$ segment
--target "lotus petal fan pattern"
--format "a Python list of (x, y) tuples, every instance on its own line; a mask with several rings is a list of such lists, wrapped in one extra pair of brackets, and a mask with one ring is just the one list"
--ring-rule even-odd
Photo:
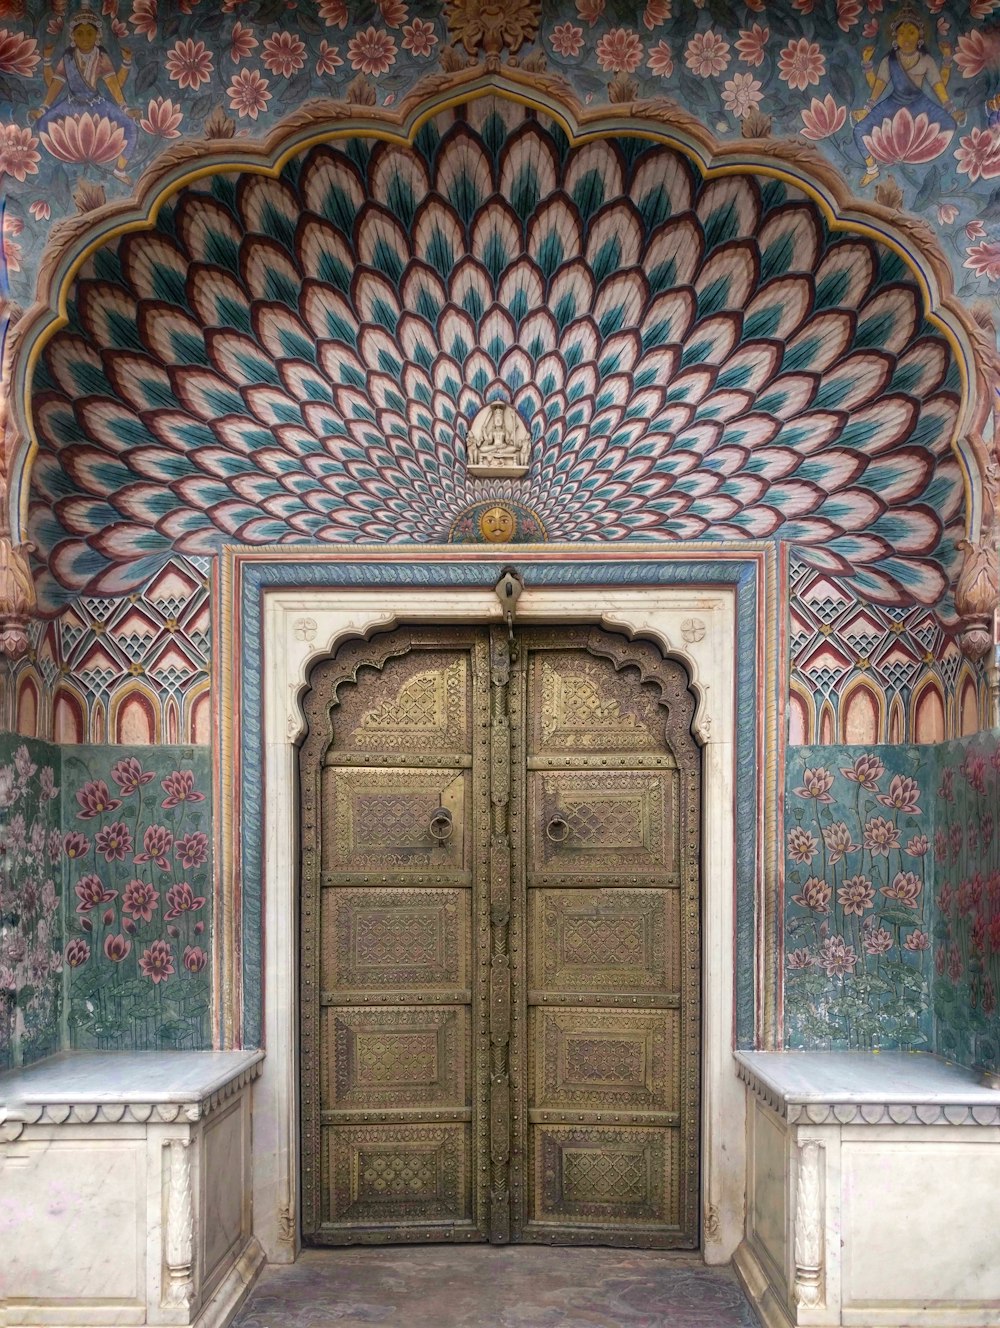
[[(938, 602), (953, 576), (964, 491), (951, 449), (960, 380), (948, 343), (926, 319), (920, 291), (900, 258), (871, 239), (830, 227), (805, 193), (752, 174), (703, 179), (685, 157), (664, 145), (620, 138), (571, 147), (558, 126), (499, 101), (480, 101), (460, 123), (450, 111), (423, 127), (412, 148), (362, 139), (314, 147), (290, 161), (279, 178), (227, 173), (188, 187), (161, 209), (154, 228), (125, 236), (86, 261), (72, 291), (68, 324), (48, 343), (32, 382), (40, 450), (34, 473), (31, 535), (38, 548), (41, 602), (50, 612), (78, 592), (129, 592), (172, 554), (209, 555), (222, 543), (442, 542), (463, 536), (463, 515), (494, 501), (515, 505), (552, 541), (783, 539), (804, 559), (883, 603)], [(466, 468), (466, 432), (488, 401), (513, 403), (532, 436), (531, 468), (523, 480), (472, 478)]]

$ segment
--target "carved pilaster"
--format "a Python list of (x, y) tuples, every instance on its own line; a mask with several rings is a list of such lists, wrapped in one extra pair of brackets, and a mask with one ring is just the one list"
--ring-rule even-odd
[(167, 1195), (167, 1208), (164, 1241), (164, 1271), (161, 1300), (164, 1306), (183, 1309), (189, 1309), (194, 1296), (194, 1215), (189, 1140), (171, 1139), (165, 1146), (165, 1187)]
[(795, 1261), (794, 1289), (795, 1299), (800, 1306), (814, 1308), (823, 1303), (823, 1234), (824, 1227), (821, 1194), (821, 1145), (811, 1141), (802, 1144), (798, 1150), (794, 1249)]

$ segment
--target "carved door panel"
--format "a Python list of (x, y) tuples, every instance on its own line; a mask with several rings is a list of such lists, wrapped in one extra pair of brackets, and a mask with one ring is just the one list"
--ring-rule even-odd
[(488, 1192), (480, 1160), (488, 1154), (484, 1106), (488, 1037), (475, 934), (487, 927), (483, 817), (488, 815), (488, 750), (478, 718), (490, 702), (487, 651), (483, 633), (395, 633), (349, 646), (315, 671), (307, 704), (309, 731), (300, 756), (303, 818), (302, 923), (302, 1157), (303, 1235), (311, 1243), (429, 1239), (484, 1239)]
[(490, 630), (399, 631), (347, 646), (315, 670), (306, 703), (308, 731), (300, 756), (303, 848), (301, 902), (302, 1164), (303, 1236), (312, 1243), (486, 1239), (690, 1247), (697, 1244), (699, 1002), (698, 893), (699, 754), (690, 733), (693, 703), (684, 672), (651, 647), (592, 629), (509, 632)]
[(522, 632), (519, 674), (524, 749), (514, 759), (525, 768), (524, 931), (515, 941), (524, 954), (515, 1008), (523, 1009), (523, 1076), (519, 1076), (516, 1235), (525, 1240), (679, 1247), (697, 1246), (699, 1031), (698, 752), (690, 733), (693, 703), (681, 666), (664, 661), (653, 647), (594, 630)]

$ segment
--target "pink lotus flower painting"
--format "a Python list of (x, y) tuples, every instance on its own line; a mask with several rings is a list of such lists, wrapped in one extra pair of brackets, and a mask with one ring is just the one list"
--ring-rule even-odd
[(838, 748), (828, 746), (791, 748), (787, 772), (785, 851), (786, 910), (784, 983), (786, 1046), (835, 1048), (919, 1047), (929, 1045), (931, 1036), (929, 940), (930, 906), (925, 884), (933, 867), (928, 850), (933, 832), (934, 765), (912, 747)]
[(69, 971), (69, 1029), (73, 1046), (100, 1049), (174, 1047), (197, 1049), (213, 1045), (210, 1013), (212, 892), (210, 769), (207, 750), (147, 746), (134, 752), (96, 747), (75, 749), (64, 758), (62, 775), (68, 807), (76, 809), (76, 823), (87, 829), (70, 830), (60, 842), (60, 858), (76, 910), (63, 960)]
[(995, 732), (951, 742), (939, 747), (939, 825), (935, 837), (934, 907), (930, 927), (910, 933), (909, 945), (932, 951), (935, 971), (934, 996), (935, 1042), (941, 1053), (962, 1064), (1000, 1071), (1000, 1030), (996, 994), (1000, 989), (1000, 845), (993, 830), (1000, 815), (1000, 742)]
[[(68, 925), (75, 934), (68, 938), (64, 935), (63, 867), (65, 850), (87, 854), (91, 846), (87, 836), (74, 831), (64, 836), (60, 825), (59, 798), (61, 778), (53, 764), (59, 753), (47, 744), (0, 733), (0, 937), (0, 1069), (27, 1064), (60, 1049), (64, 970), (83, 970), (92, 957), (83, 922), (100, 910), (109, 891), (98, 880), (85, 884), (80, 895), (72, 893), (66, 909), (74, 916)], [(83, 877), (94, 870), (92, 853), (87, 866), (80, 871)]]

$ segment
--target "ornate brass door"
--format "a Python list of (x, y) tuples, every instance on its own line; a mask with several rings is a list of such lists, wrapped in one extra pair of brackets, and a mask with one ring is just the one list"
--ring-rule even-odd
[(395, 1240), (489, 1239), (690, 1247), (697, 1244), (699, 1000), (698, 893), (699, 754), (690, 733), (693, 706), (684, 671), (650, 646), (592, 629), (508, 632), (497, 629), (400, 631), (348, 646), (315, 670), (306, 704), (308, 731), (300, 756), (302, 812), (302, 1177), (304, 1238), (316, 1244)]

